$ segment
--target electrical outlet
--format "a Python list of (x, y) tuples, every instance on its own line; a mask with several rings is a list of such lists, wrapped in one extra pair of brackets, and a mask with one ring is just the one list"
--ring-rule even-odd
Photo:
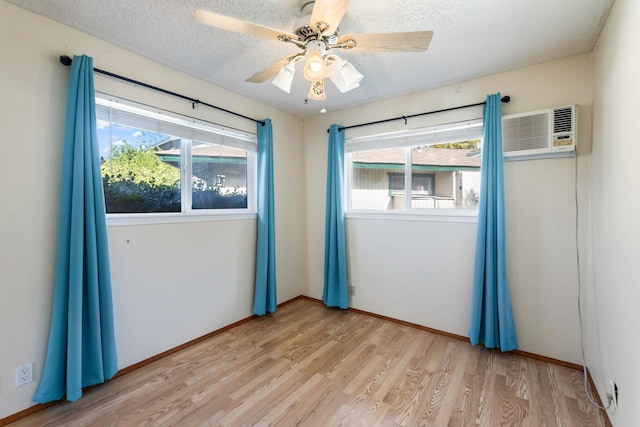
[(356, 290), (355, 286), (349, 286), (349, 292), (350, 296), (355, 296), (356, 294)]
[(612, 380), (609, 381), (610, 387), (610, 394), (608, 393), (607, 392), (607, 396), (610, 400), (614, 408), (618, 408), (619, 391), (618, 388), (617, 384)]
[(18, 387), (32, 382), (33, 377), (32, 376), (33, 367), (33, 363), (30, 363), (16, 368), (16, 387)]

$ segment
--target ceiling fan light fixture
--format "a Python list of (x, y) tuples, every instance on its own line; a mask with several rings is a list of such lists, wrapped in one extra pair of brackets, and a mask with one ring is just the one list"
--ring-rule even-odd
[(304, 69), (304, 75), (306, 79), (312, 82), (323, 80), (325, 78), (327, 70), (325, 65), (323, 56), (320, 51), (314, 50), (307, 54), (306, 59), (307, 63)]
[(323, 65), (321, 58), (319, 59), (314, 57), (309, 63), (309, 67), (310, 71), (314, 73), (318, 73), (322, 71)]
[(363, 78), (363, 75), (357, 71), (355, 67), (348, 61), (333, 55), (334, 63), (328, 67), (328, 76), (338, 89), (343, 93), (354, 89), (358, 87), (360, 82)]
[(291, 60), (288, 64), (283, 67), (272, 81), (272, 83), (279, 88), (287, 93), (290, 93), (290, 91), (295, 72), (295, 61)]

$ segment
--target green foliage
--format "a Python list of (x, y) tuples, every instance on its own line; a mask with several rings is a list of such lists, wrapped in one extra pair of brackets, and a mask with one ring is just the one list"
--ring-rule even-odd
[(108, 213), (141, 213), (164, 212), (180, 212), (181, 208), (180, 191), (180, 186), (158, 185), (154, 183), (146, 182), (142, 181), (136, 182), (132, 179), (121, 179), (114, 180), (108, 175), (103, 176), (103, 185), (105, 196), (106, 209)]
[(168, 164), (159, 159), (153, 150), (143, 150), (126, 143), (116, 147), (113, 151), (111, 160), (103, 163), (101, 169), (103, 177), (109, 176), (112, 182), (123, 181), (131, 181), (135, 183), (147, 183), (153, 186), (157, 185), (162, 186), (175, 187), (179, 188), (180, 184), (180, 173), (179, 169)]
[[(134, 147), (128, 144), (116, 147), (110, 160), (103, 163), (101, 168), (107, 213), (142, 213), (165, 212), (180, 212), (181, 208), (180, 179), (180, 173), (179, 169), (164, 162), (152, 151)], [(202, 182), (194, 186), (192, 195), (194, 209), (213, 209), (246, 208), (247, 204), (246, 194), (236, 188), (233, 192), (223, 194), (218, 187), (209, 188)]]
[(103, 163), (101, 167), (107, 212), (114, 213), (176, 212), (180, 211), (180, 170), (162, 161), (152, 151), (134, 147), (127, 143), (117, 147), (113, 150), (111, 160)]
[(221, 193), (217, 187), (209, 189), (194, 188), (192, 194), (192, 201), (193, 209), (219, 209), (242, 208), (247, 208), (247, 202), (246, 193), (240, 191), (236, 188), (230, 193)]

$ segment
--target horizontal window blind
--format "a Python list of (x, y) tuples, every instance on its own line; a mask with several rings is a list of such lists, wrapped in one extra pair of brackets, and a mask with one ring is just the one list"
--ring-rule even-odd
[(183, 117), (159, 110), (152, 111), (132, 106), (111, 97), (107, 98), (97, 95), (96, 100), (96, 109), (97, 119), (125, 126), (197, 141), (240, 149), (252, 152), (257, 152), (257, 140), (255, 135), (223, 127), (189, 118)]
[(382, 149), (402, 147), (423, 146), (452, 142), (481, 139), (483, 132), (482, 119), (476, 119), (467, 121), (390, 133), (361, 137), (352, 138), (345, 141), (345, 152), (369, 151)]

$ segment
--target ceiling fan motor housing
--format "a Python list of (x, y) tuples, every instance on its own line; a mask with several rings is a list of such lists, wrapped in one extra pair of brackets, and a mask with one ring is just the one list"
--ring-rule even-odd
[[(293, 33), (297, 35), (301, 41), (314, 40), (318, 40), (320, 36), (317, 28), (311, 28), (310, 23), (314, 6), (315, 6), (316, 1), (302, 0), (300, 3), (301, 16), (296, 21), (293, 26)], [(323, 35), (321, 39), (323, 41), (327, 44), (336, 44), (338, 40), (338, 29), (337, 27), (331, 35)]]
[(314, 36), (316, 33), (310, 27), (310, 22), (315, 1), (303, 0), (300, 3), (301, 16), (297, 19), (293, 26), (293, 31), (301, 40), (305, 40), (310, 37)]

